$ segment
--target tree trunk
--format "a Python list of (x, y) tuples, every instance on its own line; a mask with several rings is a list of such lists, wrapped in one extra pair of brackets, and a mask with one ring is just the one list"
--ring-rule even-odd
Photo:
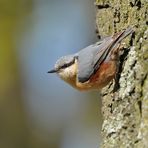
[(121, 58), (120, 71), (118, 85), (118, 89), (113, 93), (114, 82), (112, 82), (106, 87), (102, 91), (102, 110), (103, 118), (102, 133), (103, 141), (101, 146), (105, 148), (134, 148), (144, 148), (148, 147), (148, 41), (147, 39), (148, 31), (147, 27), (148, 23), (147, 17), (148, 13), (148, 3), (144, 0), (106, 0), (97, 0), (96, 3), (97, 10), (96, 13), (96, 19), (98, 31), (99, 35), (110, 35), (129, 26), (135, 26), (135, 33), (132, 37), (128, 37), (125, 41), (126, 45), (130, 48), (125, 50)]

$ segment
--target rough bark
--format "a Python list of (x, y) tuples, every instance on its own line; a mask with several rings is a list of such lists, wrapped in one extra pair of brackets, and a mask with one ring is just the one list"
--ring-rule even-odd
[(103, 141), (101, 146), (105, 148), (140, 148), (144, 148), (148, 147), (148, 41), (147, 37), (148, 33), (148, 21), (147, 17), (148, 13), (148, 2), (145, 0), (97, 0), (95, 4), (96, 4), (96, 19), (98, 31), (99, 35), (110, 35), (129, 26), (135, 26), (135, 34), (131, 37), (125, 40), (126, 46), (127, 48), (121, 58), (120, 73), (120, 77), (118, 83), (118, 89), (114, 93), (112, 92), (114, 84), (114, 82), (112, 82), (106, 87), (102, 91), (102, 110), (103, 118), (102, 133)]

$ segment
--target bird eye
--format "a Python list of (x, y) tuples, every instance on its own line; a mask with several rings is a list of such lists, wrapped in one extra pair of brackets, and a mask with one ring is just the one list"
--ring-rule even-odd
[(64, 65), (60, 67), (60, 69), (64, 69), (64, 68), (68, 67), (68, 64), (64, 64)]
[(64, 65), (59, 68), (62, 69), (63, 69), (68, 67), (72, 65), (74, 63), (68, 63), (64, 64)]
[(74, 60), (69, 63), (66, 63), (59, 68), (60, 69), (64, 69), (70, 66), (74, 63)]

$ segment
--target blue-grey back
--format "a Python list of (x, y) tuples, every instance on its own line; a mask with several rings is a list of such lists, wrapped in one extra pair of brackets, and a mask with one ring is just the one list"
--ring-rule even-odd
[(78, 52), (78, 78), (80, 82), (86, 82), (95, 71), (95, 70), (96, 63), (98, 68), (100, 67), (97, 65), (101, 64), (102, 61), (105, 57), (106, 56), (108, 51), (107, 50), (103, 50), (109, 45), (107, 44), (110, 44), (112, 40), (111, 37), (108, 37), (104, 38), (104, 39), (100, 41), (95, 44), (89, 46), (85, 48)]

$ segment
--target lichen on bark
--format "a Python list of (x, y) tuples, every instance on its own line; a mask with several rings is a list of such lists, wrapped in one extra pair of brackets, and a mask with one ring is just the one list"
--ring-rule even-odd
[(119, 147), (123, 148), (130, 147), (143, 148), (148, 147), (148, 84), (148, 23), (147, 17), (148, 13), (148, 4), (146, 0), (126, 0), (122, 1), (118, 0), (96, 0), (95, 4), (96, 6), (96, 22), (98, 30), (100, 36), (110, 35), (129, 26), (134, 26), (135, 34), (127, 39), (125, 41), (127, 49), (126, 49), (121, 62), (122, 67), (120, 72), (119, 86), (117, 90), (113, 93), (114, 82), (112, 82), (106, 87), (102, 91), (102, 110), (103, 118), (102, 133), (103, 141), (101, 146), (105, 148), (114, 148)]

